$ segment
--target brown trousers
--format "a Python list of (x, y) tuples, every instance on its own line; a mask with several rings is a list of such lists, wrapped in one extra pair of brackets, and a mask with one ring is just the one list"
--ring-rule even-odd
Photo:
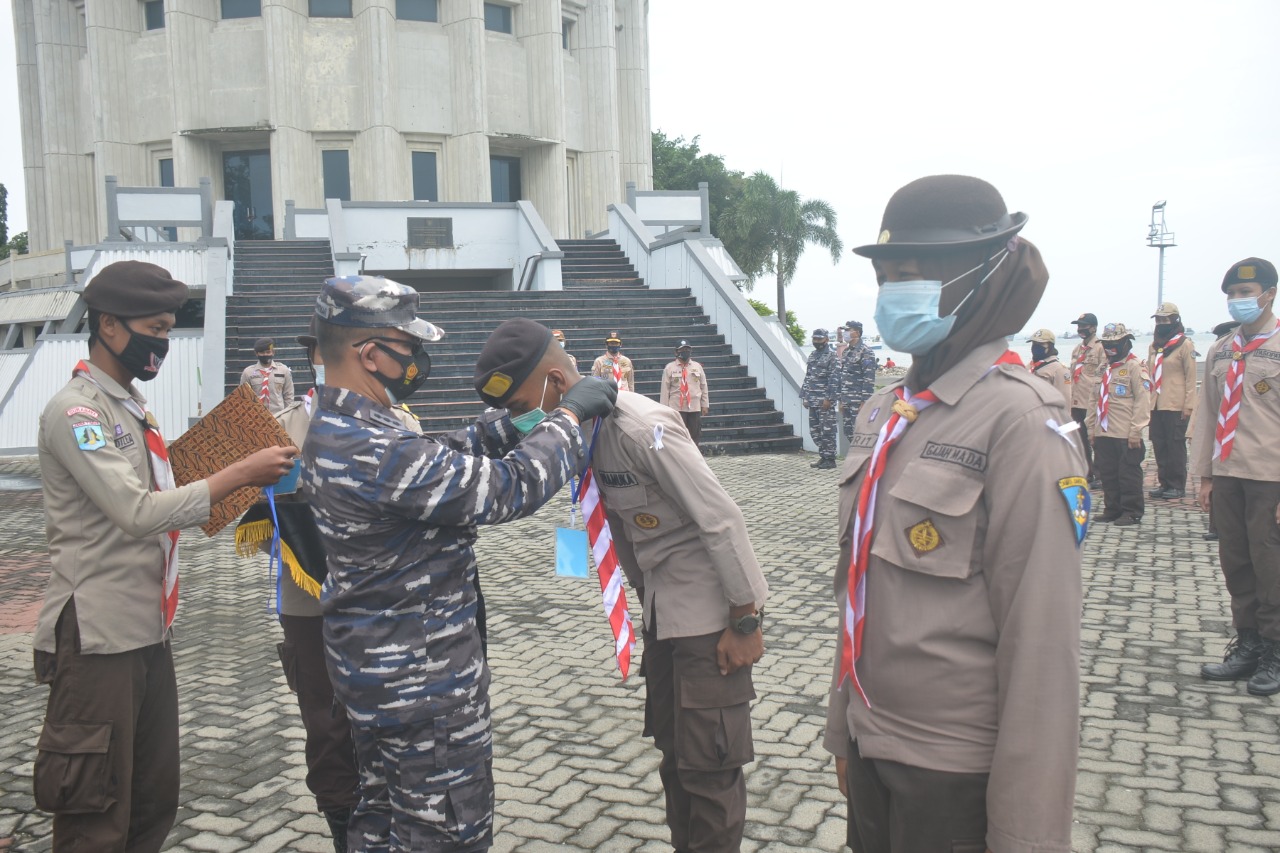
[(1276, 509), (1280, 499), (1280, 483), (1215, 475), (1212, 480), (1212, 520), (1219, 534), (1219, 556), (1225, 583), (1230, 594), (1235, 629), (1254, 628), (1268, 641), (1280, 642), (1280, 527), (1276, 523)]
[(646, 681), (645, 734), (652, 737), (662, 756), (659, 770), (666, 798), (666, 813), (673, 847), (679, 853), (731, 853), (740, 849), (746, 817), (746, 793), (743, 766), (754, 759), (749, 703), (755, 698), (750, 666), (726, 676), (720, 675), (715, 653), (720, 632), (701, 636), (660, 640), (646, 634), (642, 671)]
[(855, 853), (986, 853), (986, 794), (988, 774), (953, 773), (914, 767), (891, 761), (861, 758), (856, 742), (850, 740), (847, 751), (848, 813), (848, 844)]
[(699, 411), (688, 412), (680, 410), (679, 414), (691, 437), (695, 445), (699, 443), (702, 429), (702, 413)]
[(164, 643), (116, 654), (81, 655), (74, 598), (64, 607), (56, 626), (56, 654), (36, 652), (37, 679), (52, 686), (34, 768), (35, 801), (40, 809), (53, 812), (54, 853), (69, 851), (123, 851), (141, 853), (160, 850), (176, 816), (180, 788), (177, 689), (170, 644)]
[(326, 666), (322, 632), (323, 616), (280, 616), (285, 639), (279, 646), (279, 654), (289, 687), (296, 695), (306, 735), (305, 750), (307, 769), (306, 785), (316, 798), (319, 809), (325, 812), (353, 808), (359, 801), (356, 761), (351, 728), (345, 710), (335, 703), (333, 689)]

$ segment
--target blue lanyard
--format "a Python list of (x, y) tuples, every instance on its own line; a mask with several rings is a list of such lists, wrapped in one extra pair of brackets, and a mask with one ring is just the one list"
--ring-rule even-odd
[[(581, 476), (571, 479), (571, 521), (572, 521), (580, 496), (582, 477)], [(596, 418), (592, 433), (592, 437), (588, 449), (585, 468), (589, 469), (593, 458), (594, 447), (597, 439), (601, 424), (601, 418)]]
[(275, 579), (275, 611), (278, 617), (281, 609), (282, 599), (282, 552), (280, 528), (276, 511), (275, 499), (273, 486), (267, 486), (262, 489), (270, 509), (273, 527), (269, 564), (269, 574), (274, 571)]

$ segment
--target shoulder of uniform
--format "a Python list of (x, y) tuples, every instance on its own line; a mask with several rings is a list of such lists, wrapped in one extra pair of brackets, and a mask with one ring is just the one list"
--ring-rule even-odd
[(646, 446), (652, 443), (653, 428), (660, 423), (665, 427), (673, 427), (684, 422), (674, 410), (638, 393), (625, 391), (619, 393), (613, 414), (606, 421), (633, 440)]
[(1030, 371), (1016, 365), (1000, 365), (996, 370), (997, 375), (1013, 381), (1030, 392), (1027, 398), (1030, 403), (1032, 397), (1042, 403), (1050, 404), (1062, 402), (1062, 393), (1051, 385), (1038, 377)]
[(91, 417), (107, 417), (103, 413), (110, 402), (101, 390), (86, 380), (76, 376), (54, 395), (45, 406), (42, 417), (74, 417), (86, 414)]

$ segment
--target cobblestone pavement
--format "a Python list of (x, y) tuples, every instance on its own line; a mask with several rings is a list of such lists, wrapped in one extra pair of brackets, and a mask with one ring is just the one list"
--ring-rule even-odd
[[(1202, 541), (1204, 521), (1188, 500), (1152, 503), (1140, 528), (1095, 528), (1085, 545), (1083, 724), (1074, 848), (1079, 851), (1255, 851), (1280, 849), (1280, 702), (1249, 697), (1241, 684), (1209, 684), (1198, 679), (1198, 666), (1221, 655), (1230, 622), (1212, 543)], [(594, 582), (556, 578), (552, 571), (552, 531), (568, 506), (559, 497), (540, 517), (482, 532), (479, 557), (490, 609), (498, 814), (497, 851), (668, 851), (655, 749), (642, 736), (642, 687), (638, 676), (621, 684), (610, 661), (611, 643)], [(188, 851), (332, 850), (303, 781), (302, 731), (277, 661), (265, 560), (234, 557), (229, 531), (209, 541), (198, 532), (183, 534), (184, 600), (174, 639), (182, 710), (183, 799), (169, 849)], [(757, 761), (748, 770), (747, 851), (841, 850), (846, 819), (827, 754), (819, 747), (836, 618), (829, 590), (835, 537), (835, 473), (809, 469), (810, 455), (713, 458), (711, 466), (742, 506), (774, 591), (768, 609), (766, 658), (758, 668), (754, 715)], [(0, 850), (48, 851), (50, 822), (32, 808), (30, 773), (47, 691), (30, 680), (30, 630), (44, 585), (43, 520), (38, 491), (22, 490), (38, 472), (30, 461), (0, 463), (0, 687), (6, 724), (0, 731)]]

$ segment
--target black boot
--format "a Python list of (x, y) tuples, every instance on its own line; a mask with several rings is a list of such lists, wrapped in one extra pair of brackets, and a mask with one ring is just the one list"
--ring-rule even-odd
[[(1222, 663), (1204, 665), (1201, 669), (1201, 676), (1207, 680), (1228, 681), (1249, 678), (1258, 668), (1260, 660), (1272, 645), (1261, 638), (1256, 629), (1242, 628), (1228, 646)], [(1276, 667), (1280, 667), (1279, 659)]]
[(337, 809), (323, 812), (329, 826), (334, 845), (335, 853), (348, 853), (347, 834), (351, 811), (348, 807), (348, 809)]
[(1280, 643), (1264, 641), (1268, 646), (1258, 663), (1255, 672), (1249, 680), (1247, 686), (1248, 694), (1259, 696), (1269, 696), (1280, 692)]

